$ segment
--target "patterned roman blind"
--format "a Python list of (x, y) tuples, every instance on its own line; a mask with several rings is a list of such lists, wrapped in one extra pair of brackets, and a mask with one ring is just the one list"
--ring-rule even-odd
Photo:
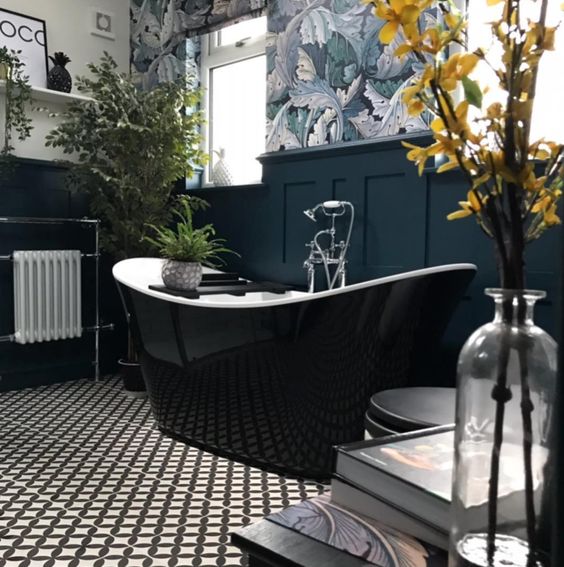
[(131, 59), (132, 73), (142, 89), (149, 90), (159, 83), (176, 80), (188, 76), (197, 82), (200, 47), (199, 36), (237, 22), (243, 20), (264, 15), (267, 0), (130, 0), (131, 28)]
[(218, 30), (239, 21), (256, 17), (263, 15), (266, 7), (266, 0), (183, 0), (180, 8), (184, 14), (182, 21), (183, 27), (187, 37), (191, 37)]

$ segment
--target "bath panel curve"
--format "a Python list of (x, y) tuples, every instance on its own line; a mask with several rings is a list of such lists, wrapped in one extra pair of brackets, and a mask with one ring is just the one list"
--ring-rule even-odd
[(157, 282), (161, 262), (156, 259), (131, 259), (113, 267), (128, 312), (153, 412), (161, 431), (216, 453), (269, 470), (316, 479), (328, 478), (332, 468), (332, 446), (363, 438), (363, 418), (371, 395), (380, 390), (424, 382), (431, 356), (437, 349), (445, 328), (477, 269), (469, 263), (420, 270), (316, 294), (290, 291), (284, 299), (272, 294), (248, 294), (260, 297), (214, 297), (214, 302), (182, 299), (147, 289)]

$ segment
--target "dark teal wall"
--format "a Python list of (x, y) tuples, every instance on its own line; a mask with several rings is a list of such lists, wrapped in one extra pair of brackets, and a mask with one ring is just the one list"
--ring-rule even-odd
[[(79, 339), (56, 341), (33, 345), (20, 345), (12, 343), (0, 343), (0, 391), (34, 385), (92, 376), (92, 368), (94, 336), (90, 333)], [(88, 207), (83, 195), (71, 192), (65, 184), (66, 169), (58, 164), (31, 160), (21, 160), (11, 176), (0, 180), (0, 216), (12, 216), (78, 218), (88, 215)], [(94, 231), (80, 226), (57, 225), (53, 226), (12, 225), (0, 224), (0, 255), (10, 254), (17, 249), (75, 249), (94, 250)], [(11, 261), (0, 261), (0, 336), (14, 333), (13, 308), (13, 273)], [(84, 314), (85, 325), (92, 325), (94, 321), (94, 280), (93, 261), (86, 258), (83, 262)], [(121, 311), (116, 311), (115, 287), (109, 273), (109, 264), (104, 262), (103, 283), (104, 315), (106, 320), (122, 319)], [(102, 350), (105, 370), (111, 369), (116, 356), (116, 336), (110, 333), (102, 336)]]
[[(264, 185), (195, 190), (213, 204), (208, 216), (215, 224), (220, 235), (227, 238), (231, 247), (241, 253), (242, 259), (231, 259), (231, 267), (252, 278), (275, 280), (304, 286), (307, 277), (302, 267), (307, 252), (304, 244), (312, 239), (316, 226), (301, 212), (322, 200), (333, 198), (352, 200), (357, 210), (357, 220), (350, 253), (350, 282), (359, 281), (421, 267), (453, 262), (475, 262), (479, 267), (479, 272), (451, 325), (445, 345), (445, 366), (450, 372), (460, 346), (471, 331), (490, 318), (492, 311), (491, 301), (483, 296), (483, 289), (497, 282), (491, 246), (471, 219), (452, 222), (446, 221), (446, 215), (466, 193), (466, 185), (456, 172), (438, 175), (432, 169), (419, 178), (398, 140), (382, 141), (275, 153), (264, 156)], [(0, 343), (0, 389), (4, 389), (90, 375), (92, 335), (83, 339), (26, 346)], [(71, 193), (65, 186), (63, 168), (55, 164), (29, 161), (21, 163), (14, 178), (0, 183), (0, 215), (74, 217), (87, 215), (87, 205), (83, 196)], [(555, 332), (554, 300), (557, 294), (557, 274), (560, 264), (559, 229), (555, 229), (531, 246), (529, 253), (529, 287), (548, 290), (549, 298), (538, 307), (537, 321), (551, 332)], [(0, 224), (0, 255), (18, 248), (75, 247), (87, 237), (69, 231), (6, 227)], [(12, 272), (10, 263), (0, 263), (0, 335), (13, 333)], [(122, 313), (110, 272), (110, 262), (105, 261), (103, 272), (103, 315), (106, 321), (122, 323)], [(124, 342), (121, 334), (104, 333), (102, 351), (106, 370), (111, 370)]]
[[(305, 286), (306, 275), (302, 265), (308, 251), (304, 244), (312, 239), (316, 226), (301, 212), (321, 201), (333, 198), (351, 200), (356, 207), (357, 219), (351, 243), (349, 274), (352, 282), (359, 281), (423, 267), (455, 262), (471, 262), (478, 265), (479, 270), (466, 299), (461, 305), (451, 325), (445, 344), (445, 364), (451, 371), (460, 346), (473, 330), (490, 318), (493, 311), (491, 300), (483, 295), (483, 288), (497, 284), (492, 245), (480, 231), (472, 219), (449, 222), (445, 216), (457, 208), (457, 201), (466, 197), (466, 182), (455, 172), (437, 175), (432, 169), (419, 178), (415, 167), (405, 157), (405, 150), (397, 138), (384, 141), (271, 153), (261, 158), (264, 166), (263, 186), (201, 190), (196, 192), (214, 205), (208, 214), (221, 236), (227, 238), (228, 244), (242, 255), (241, 259), (230, 260), (231, 266), (249, 277), (274, 280)], [(538, 307), (538, 323), (554, 334), (555, 325), (553, 302), (557, 294), (557, 273), (559, 262), (558, 229), (553, 229), (532, 245), (529, 254), (529, 287), (547, 290), (549, 299)], [(416, 141), (424, 144), (428, 138), (422, 138)]]

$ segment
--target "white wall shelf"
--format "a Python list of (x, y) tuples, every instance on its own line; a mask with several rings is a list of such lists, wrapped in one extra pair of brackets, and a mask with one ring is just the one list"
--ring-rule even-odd
[[(43, 88), (32, 86), (32, 96), (34, 101), (39, 102), (59, 104), (66, 104), (75, 101), (92, 101), (93, 99), (84, 95), (75, 93), (64, 93)], [(0, 80), (0, 93), (4, 95), (6, 88), (6, 80)]]

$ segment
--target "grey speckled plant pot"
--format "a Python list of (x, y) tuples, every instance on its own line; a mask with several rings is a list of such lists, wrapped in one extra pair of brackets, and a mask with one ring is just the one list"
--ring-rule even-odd
[(195, 290), (199, 285), (202, 279), (202, 267), (200, 263), (192, 262), (184, 262), (171, 260), (167, 260), (163, 263), (162, 270), (162, 278), (165, 286), (171, 289), (183, 291)]

